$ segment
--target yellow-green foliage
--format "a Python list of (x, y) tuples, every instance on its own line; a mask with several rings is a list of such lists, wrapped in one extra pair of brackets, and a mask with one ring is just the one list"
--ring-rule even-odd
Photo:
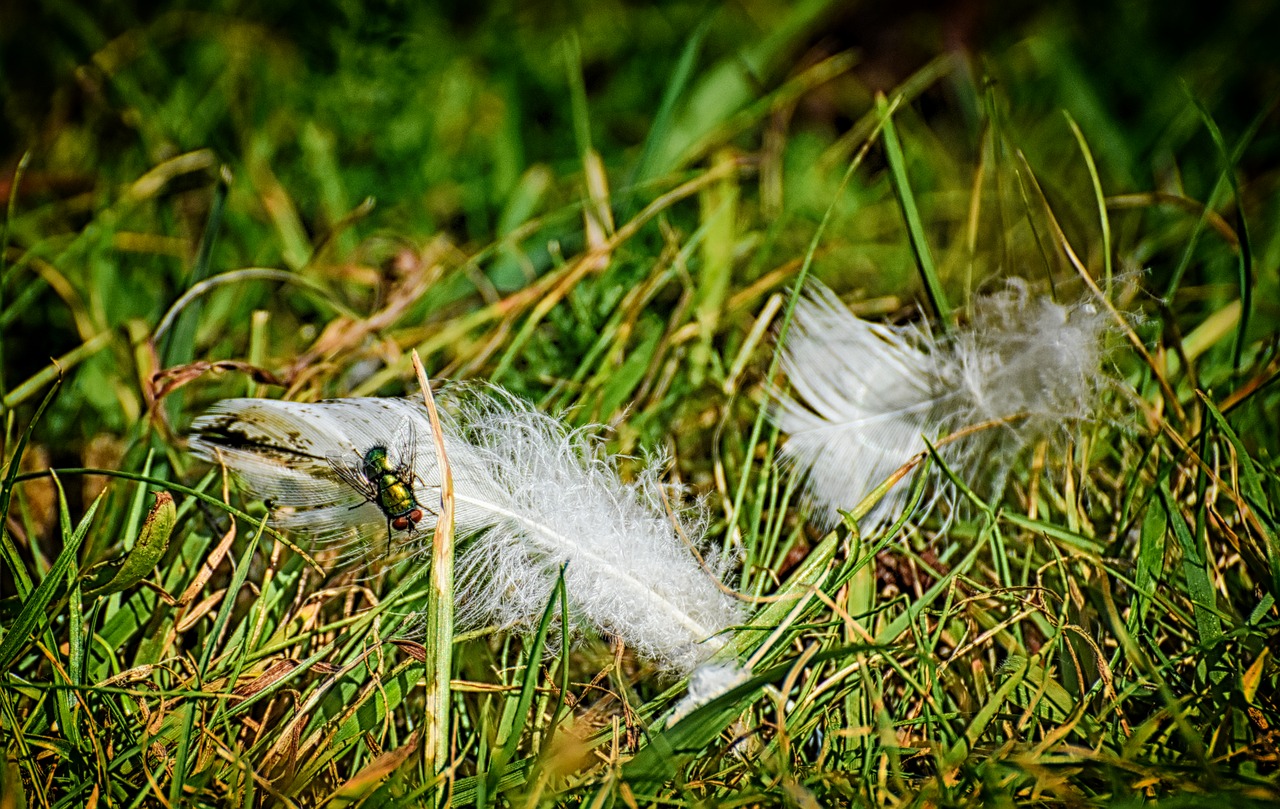
[[(1015, 4), (953, 3), (937, 12), (831, 1), (694, 5), (286, 2), (199, 9), (144, 3), (20, 3), (0, 11), (0, 243), (0, 463), (0, 806), (703, 805), (1275, 805), (1280, 557), (1279, 156), (1273, 4), (1106, 4), (1038, 11)], [(633, 481), (655, 452), (671, 457), (670, 478), (704, 497), (709, 541), (741, 562), (729, 581), (749, 618), (717, 655), (752, 664), (733, 689), (668, 725), (664, 716), (684, 691), (611, 637), (567, 642), (560, 586), (524, 635), (496, 626), (454, 637), (446, 715), (424, 716), (424, 677), (442, 654), (421, 644), (429, 570), (384, 553), (343, 565), (340, 550), (276, 531), (267, 513), (185, 449), (191, 419), (221, 398), (398, 395), (418, 389), (409, 358), (416, 349), (433, 379), (491, 381), (576, 426), (604, 423), (620, 476)], [(812, 528), (765, 408), (784, 380), (774, 348), (807, 277), (819, 279), (865, 320), (963, 329), (973, 300), (1017, 277), (1038, 294), (1116, 308), (1105, 415), (1072, 428), (1069, 442), (1027, 446), (996, 496), (952, 469), (956, 507), (858, 526), (884, 487), (827, 535)]]

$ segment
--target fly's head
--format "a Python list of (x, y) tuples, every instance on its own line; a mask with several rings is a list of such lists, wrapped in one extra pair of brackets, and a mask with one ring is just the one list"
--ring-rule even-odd
[(418, 523), (422, 521), (423, 517), (423, 511), (419, 508), (415, 507), (406, 513), (395, 517), (391, 521), (392, 528), (398, 531), (415, 531)]

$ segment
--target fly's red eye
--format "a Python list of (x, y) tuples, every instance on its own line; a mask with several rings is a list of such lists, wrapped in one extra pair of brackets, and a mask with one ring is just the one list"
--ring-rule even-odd
[(411, 518), (412, 514), (405, 516), (400, 516), (393, 519), (391, 525), (397, 530), (407, 530), (412, 525)]
[(422, 510), (415, 508), (407, 516), (411, 523), (414, 524), (421, 521), (423, 517)]

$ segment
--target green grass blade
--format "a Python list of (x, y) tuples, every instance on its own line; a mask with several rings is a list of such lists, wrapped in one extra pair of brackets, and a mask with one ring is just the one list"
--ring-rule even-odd
[(201, 655), (198, 669), (201, 680), (208, 674), (214, 651), (218, 646), (236, 603), (236, 596), (243, 586), (251, 566), (251, 561), (265, 530), (270, 514), (265, 514), (258, 522), (252, 537), (247, 543), (237, 563), (209, 635), (210, 641), (206, 643)]
[[(1240, 247), (1237, 257), (1238, 283), (1242, 305), (1233, 355), (1233, 363), (1236, 368), (1240, 367), (1253, 307), (1252, 301), (1254, 280), (1252, 244), (1244, 211), (1244, 202), (1236, 173), (1237, 156), (1228, 149), (1218, 125), (1202, 102), (1186, 88), (1188, 94), (1215, 145), (1222, 164), (1222, 171), (1232, 191), (1235, 202), (1235, 214)], [(1261, 122), (1255, 119), (1254, 128)], [(1244, 138), (1241, 145), (1249, 139)]]
[[(673, 119), (677, 105), (687, 89), (704, 42), (714, 17), (709, 15), (698, 26), (688, 38), (675, 67), (664, 88), (663, 94), (649, 129), (631, 177), (631, 190), (651, 179), (654, 173), (655, 156), (663, 152), (671, 136)], [(623, 218), (630, 218), (629, 211)], [(633, 200), (634, 196), (629, 194), (628, 199)]]
[(1113, 267), (1112, 252), (1112, 238), (1109, 215), (1107, 211), (1105, 197), (1095, 160), (1082, 131), (1070, 113), (1064, 110), (1063, 113), (1078, 144), (1088, 170), (1095, 197), (1103, 243), (1104, 275), (1105, 281), (1103, 289), (1108, 299), (1112, 298)]
[(1144, 617), (1152, 605), (1155, 583), (1161, 580), (1164, 572), (1165, 540), (1168, 518), (1161, 504), (1153, 499), (1149, 504), (1140, 529), (1139, 550), (1135, 575), (1135, 589), (1140, 594), (1136, 607), (1130, 615), (1129, 629), (1130, 633), (1137, 632), (1142, 625)]
[[(205, 228), (193, 266), (186, 285), (188, 289), (206, 280), (211, 273), (214, 246), (223, 223), (226, 201), (229, 189), (226, 174), (220, 173), (214, 187), (213, 198)], [(188, 364), (194, 358), (196, 333), (203, 308), (198, 300), (183, 310), (173, 328), (169, 333), (161, 356), (166, 367)], [(165, 404), (170, 420), (177, 422), (181, 414), (185, 395), (181, 390), (167, 396)]]
[(1264, 472), (1251, 456), (1246, 446), (1221, 412), (1203, 393), (1198, 393), (1216, 427), (1228, 441), (1234, 451), (1243, 497), (1256, 516), (1254, 523), (1263, 535), (1265, 555), (1270, 568), (1272, 595), (1280, 597), (1280, 529), (1265, 490)]
[(1207, 571), (1207, 561), (1204, 549), (1199, 546), (1177, 508), (1176, 503), (1166, 484), (1162, 483), (1158, 491), (1169, 526), (1178, 542), (1183, 554), (1183, 571), (1186, 581), (1188, 597), (1191, 601), (1200, 644), (1208, 645), (1222, 637), (1222, 626), (1216, 611), (1216, 594)]
[[(1221, 195), (1229, 185), (1229, 176), (1225, 172), (1219, 174), (1207, 197), (1203, 206), (1199, 206), (1199, 215), (1180, 257), (1165, 288), (1164, 298), (1167, 303), (1172, 301), (1194, 257), (1195, 249), (1201, 235), (1208, 224), (1211, 213), (1216, 209)], [(1234, 165), (1241, 159), (1247, 146), (1251, 143), (1269, 110), (1265, 107), (1254, 119), (1231, 153), (1230, 163)], [(1234, 241), (1238, 242), (1238, 235)]]
[(485, 791), (489, 796), (498, 794), (499, 782), (505, 771), (507, 763), (512, 760), (524, 731), (542, 667), (543, 652), (547, 633), (556, 614), (558, 604), (562, 603), (564, 572), (562, 567), (557, 586), (543, 613), (536, 632), (525, 656), (525, 666), (512, 724), (485, 777)]
[(0, 644), (0, 670), (8, 669), (34, 633), (43, 630), (52, 618), (45, 610), (68, 580), (68, 576), (75, 567), (79, 550), (94, 516), (106, 492), (96, 498), (74, 531), (66, 539), (62, 549), (48, 572), (32, 592), (22, 600), (22, 609)]
[(963, 739), (959, 740), (943, 757), (943, 761), (946, 766), (955, 766), (976, 746), (980, 738), (1000, 711), (1007, 711), (1010, 696), (1021, 684), (1032, 666), (1036, 664), (1040, 656), (1036, 654), (1029, 658), (1023, 657), (1018, 658), (1015, 664), (1006, 669), (1004, 680), (996, 691), (994, 691), (973, 718), (966, 730)]
[(915, 198), (906, 170), (906, 162), (893, 120), (893, 109), (882, 93), (876, 97), (876, 104), (883, 130), (883, 140), (886, 157), (890, 170), (890, 178), (903, 215), (909, 239), (926, 292), (934, 312), (945, 331), (951, 331), (954, 327), (954, 317), (938, 275)]
[(706, 237), (702, 240), (701, 260), (697, 275), (694, 309), (700, 338), (693, 348), (691, 359), (690, 384), (696, 388), (702, 385), (707, 366), (711, 361), (712, 347), (730, 286), (736, 243), (739, 189), (737, 177), (731, 170), (735, 158), (728, 151), (715, 155), (715, 164), (727, 170), (720, 181), (703, 189), (700, 195), (701, 222), (706, 229)]
[(29, 576), (9, 533), (7, 519), (15, 485), (20, 480), (19, 471), (22, 457), (35, 426), (47, 407), (54, 398), (62, 383), (62, 377), (60, 373), (34, 414), (26, 430), (24, 430), (8, 460), (8, 467), (2, 489), (0, 489), (0, 550), (3, 554), (5, 563), (12, 573), (19, 598), (24, 599), (30, 594), (32, 584)]
[[(264, 515), (258, 523), (257, 529), (241, 554), (200, 656), (197, 672), (197, 687), (203, 689), (215, 648), (219, 648), (221, 639), (237, 600), (237, 595), (244, 583), (250, 568), (250, 562), (265, 528), (268, 516)], [(201, 749), (197, 743), (192, 750), (193, 730), (199, 707), (193, 704), (183, 717), (183, 724), (173, 761), (173, 769), (170, 787), (170, 801), (175, 805), (180, 804), (186, 779), (195, 763), (191, 757)]]
[(577, 154), (582, 156), (591, 151), (592, 145), (589, 109), (583, 73), (581, 46), (576, 33), (571, 33), (565, 37), (563, 51), (570, 98), (571, 117)]
[(547, 729), (548, 739), (554, 738), (554, 734), (564, 714), (569, 708), (567, 701), (570, 683), (570, 669), (567, 651), (570, 647), (570, 620), (567, 591), (562, 574), (557, 581), (558, 596), (561, 609), (560, 620), (560, 649), (562, 650), (559, 662), (559, 671), (560, 675), (559, 686), (560, 693), (557, 698), (557, 704)]
[[(65, 573), (68, 588), (67, 599), (68, 624), (67, 629), (67, 648), (66, 683), (69, 689), (57, 695), (60, 724), (65, 727), (68, 741), (78, 749), (82, 744), (81, 728), (76, 712), (76, 694), (74, 688), (83, 681), (84, 653), (84, 636), (85, 632), (82, 595), (79, 585), (79, 570), (78, 566), (79, 548), (70, 558), (71, 562)], [(64, 538), (72, 536), (74, 532), (69, 509), (61, 482), (55, 474), (53, 478), (57, 493), (60, 536)]]
[[(229, 188), (226, 176), (220, 173), (214, 186), (212, 202), (199, 248), (186, 284), (188, 289), (206, 280), (211, 274), (213, 251), (217, 238), (222, 227)], [(195, 302), (180, 314), (166, 341), (162, 355), (164, 364), (168, 367), (189, 363), (194, 355), (194, 340), (200, 317), (201, 305)]]

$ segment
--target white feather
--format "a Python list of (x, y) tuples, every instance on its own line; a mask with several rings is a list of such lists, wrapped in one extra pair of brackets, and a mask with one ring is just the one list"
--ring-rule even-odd
[[(840, 510), (850, 510), (908, 460), (926, 449), (925, 438), (934, 441), (967, 427), (1002, 421), (1001, 426), (976, 432), (941, 448), (942, 459), (962, 475), (984, 478), (998, 491), (1019, 449), (1096, 416), (1107, 380), (1102, 368), (1104, 338), (1111, 322), (1091, 304), (1064, 305), (1031, 294), (1018, 283), (975, 304), (969, 323), (947, 339), (939, 339), (926, 326), (888, 327), (857, 318), (825, 287), (814, 282), (799, 302), (783, 349), (782, 366), (790, 382), (792, 394), (777, 393), (773, 416), (788, 439), (782, 450), (784, 460), (803, 476), (816, 521), (825, 528), (838, 522)], [(868, 516), (873, 523), (898, 515), (909, 488), (904, 480), (889, 491)]]
[[(652, 468), (631, 484), (620, 480), (614, 459), (604, 456), (588, 433), (573, 430), (496, 389), (454, 388), (439, 395), (444, 441), (454, 480), (456, 535), (464, 540), (457, 562), (460, 624), (529, 625), (537, 621), (550, 598), (562, 566), (574, 624), (619, 637), (642, 657), (674, 672), (686, 672), (723, 644), (722, 634), (740, 619), (738, 604), (694, 558), (684, 539), (700, 546), (704, 529), (700, 509), (670, 513), (664, 503), (679, 504), (678, 492), (661, 484)], [(279, 526), (332, 542), (371, 541), (388, 533), (386, 516), (334, 473), (328, 459), (332, 454), (363, 454), (376, 445), (389, 446), (408, 419), (417, 445), (408, 451), (418, 503), (439, 510), (439, 472), (429, 419), (420, 401), (372, 398), (336, 400), (312, 404), (247, 399), (223, 400), (193, 423), (192, 449), (198, 456), (225, 463), (255, 496), (270, 499)], [(429, 540), (436, 518), (425, 510), (416, 535)]]

